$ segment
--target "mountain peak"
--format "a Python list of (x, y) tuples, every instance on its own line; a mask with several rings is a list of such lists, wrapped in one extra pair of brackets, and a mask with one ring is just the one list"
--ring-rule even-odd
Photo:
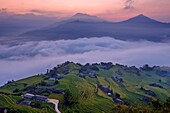
[(96, 16), (91, 15), (83, 13), (77, 13), (70, 18), (72, 20), (76, 20), (90, 22), (102, 22), (103, 20)]
[(139, 14), (138, 17), (147, 17), (143, 14)]
[(84, 13), (83, 13), (77, 13), (74, 15), (72, 16), (92, 16)]
[(133, 18), (137, 18), (146, 19), (151, 19), (143, 14), (140, 14), (135, 17)]
[(140, 14), (136, 16), (132, 18), (131, 18), (124, 22), (137, 23), (141, 23), (142, 24), (143, 23), (147, 23), (145, 24), (150, 23), (161, 23), (157, 21), (146, 16), (142, 14)]
[(97, 18), (99, 17), (95, 16), (83, 13), (77, 13), (71, 17), (76, 18)]

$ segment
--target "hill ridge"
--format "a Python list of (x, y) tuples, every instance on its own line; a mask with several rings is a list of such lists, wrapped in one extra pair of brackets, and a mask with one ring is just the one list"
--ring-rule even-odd
[[(167, 68), (156, 66), (151, 67), (148, 65), (138, 68), (134, 66), (129, 67), (124, 65), (116, 64), (112, 64), (111, 62), (105, 63), (103, 62), (90, 64), (88, 63), (84, 65), (78, 63), (70, 62), (65, 62), (65, 63), (58, 65), (52, 69), (47, 69), (47, 72), (45, 74), (37, 75), (27, 78), (16, 81), (10, 81), (6, 84), (0, 88), (0, 93), (4, 95), (10, 95), (16, 102), (20, 102), (22, 100), (21, 95), (28, 93), (36, 95), (40, 95), (45, 96), (49, 98), (56, 99), (60, 101), (59, 108), (61, 112), (69, 112), (70, 109), (73, 112), (80, 112), (84, 113), (89, 112), (95, 113), (100, 112), (113, 112), (113, 106), (118, 104), (127, 106), (128, 105), (136, 105), (140, 104), (146, 106), (150, 105), (151, 102), (159, 97), (163, 102), (170, 97), (170, 85), (168, 81), (170, 80), (170, 70)], [(35, 107), (35, 106), (30, 105), (34, 108), (38, 109), (46, 105), (46, 106), (53, 107), (44, 102), (39, 101), (35, 98), (32, 100), (25, 98), (24, 100), (31, 101), (33, 103), (37, 102), (41, 104)], [(0, 106), (2, 105), (0, 101)]]

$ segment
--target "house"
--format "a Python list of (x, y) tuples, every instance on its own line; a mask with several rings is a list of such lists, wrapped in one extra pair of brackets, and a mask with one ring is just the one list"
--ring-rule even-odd
[(7, 113), (7, 109), (4, 107), (0, 106), (0, 113)]
[(122, 100), (118, 98), (116, 98), (115, 97), (114, 102), (120, 104), (124, 104), (126, 103)]
[(42, 88), (38, 88), (34, 90), (34, 93), (37, 94), (41, 94), (45, 92), (51, 93), (64, 94), (65, 94), (64, 90), (51, 88), (44, 88), (46, 89)]
[(47, 86), (48, 87), (53, 86), (58, 83), (57, 79), (56, 81), (50, 82), (46, 82), (42, 81), (39, 85), (43, 86)]
[(112, 78), (112, 80), (117, 81), (115, 82), (122, 83), (123, 81), (123, 79), (113, 75)]
[[(48, 98), (44, 96), (36, 95), (31, 94), (27, 93), (28, 94), (20, 95), (25, 98), (32, 99), (40, 101), (45, 102), (49, 99)], [(27, 104), (26, 103), (28, 104), (28, 102), (23, 101), (22, 105), (23, 104)]]
[(91, 75), (88, 77), (93, 78), (97, 78), (97, 76), (95, 75)]
[(139, 69), (134, 66), (129, 67), (125, 66), (121, 68), (128, 73), (135, 74), (138, 76), (141, 76), (140, 71)]
[(47, 83), (43, 86), (51, 87), (49, 86), (54, 86), (56, 84), (53, 82), (51, 83)]
[(31, 101), (21, 101), (19, 104), (19, 105), (30, 106), (31, 106)]
[(113, 94), (112, 90), (109, 90), (109, 88), (106, 88), (101, 85), (100, 85), (97, 87), (109, 96), (111, 96)]
[(34, 93), (37, 94), (42, 94), (44, 91), (44, 89), (43, 89), (38, 88), (34, 90)]
[(75, 69), (74, 67), (74, 70), (78, 70), (78, 72), (81, 68), (80, 67), (76, 67)]
[(25, 94), (20, 96), (24, 98), (33, 99), (34, 95), (29, 93), (27, 93)]
[(88, 74), (92, 71), (91, 70), (90, 68), (85, 68), (84, 66), (85, 69), (82, 68), (79, 72), (83, 74)]
[(78, 77), (86, 79), (84, 78), (86, 77), (82, 74), (77, 74)]
[(92, 78), (97, 78), (97, 74), (95, 72), (91, 72), (89, 77)]
[(110, 96), (113, 94), (110, 92), (108, 92), (107, 95)]
[(36, 86), (37, 85), (31, 85), (33, 86), (29, 86), (24, 89), (24, 91), (26, 91), (34, 89)]
[(153, 84), (148, 84), (153, 87), (163, 88), (164, 87), (160, 85), (155, 83), (151, 83)]
[(46, 88), (45, 90), (50, 93), (65, 94), (65, 92), (63, 90), (59, 89), (50, 88)]
[(154, 92), (150, 90), (147, 90), (143, 87), (141, 87), (140, 90), (142, 90), (146, 93), (145, 94), (155, 97), (157, 96)]
[(157, 96), (153, 91), (149, 90), (145, 90), (145, 94), (155, 97)]
[(62, 90), (56, 90), (52, 92), (55, 93), (60, 94), (64, 94), (66, 93)]
[(116, 72), (115, 70), (115, 74), (120, 75), (122, 75), (121, 71), (117, 70)]
[(138, 100), (144, 101), (148, 103), (151, 102), (151, 98), (150, 98), (146, 96), (143, 97)]
[(59, 80), (65, 77), (61, 76), (56, 76), (55, 79)]
[(92, 66), (91, 64), (90, 69), (95, 71), (99, 71), (99, 68), (97, 66), (93, 65)]
[(57, 78), (51, 77), (47, 80), (55, 81), (56, 79)]
[(51, 77), (47, 80), (55, 81), (63, 78), (63, 76), (57, 76), (53, 77)]
[(48, 100), (48, 98), (44, 96), (36, 95), (34, 96), (34, 100), (35, 100), (43, 102), (47, 102)]

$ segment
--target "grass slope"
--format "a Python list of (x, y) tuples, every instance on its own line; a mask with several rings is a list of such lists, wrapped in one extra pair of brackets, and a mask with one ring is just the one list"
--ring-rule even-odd
[[(156, 73), (157, 68), (153, 68), (149, 71), (143, 70), (140, 69), (138, 74), (134, 73), (134, 69), (130, 67), (126, 67), (128, 71), (124, 69), (124, 66), (120, 65), (115, 65), (108, 69), (104, 69), (102, 64), (94, 64), (100, 70), (95, 70), (91, 69), (91, 72), (95, 72), (97, 74), (97, 78), (89, 78), (90, 73), (84, 74), (85, 78), (82, 78), (76, 75), (80, 73), (81, 68), (88, 68), (93, 65), (82, 66), (84, 65), (77, 64), (70, 62), (65, 63), (59, 66), (59, 67), (52, 70), (49, 72), (54, 74), (59, 73), (63, 78), (59, 80), (59, 83), (52, 86), (46, 86), (36, 85), (43, 81), (48, 82), (52, 82), (45, 78), (47, 78), (52, 75), (45, 74), (39, 75), (34, 76), (20, 80), (5, 84), (4, 86), (0, 87), (0, 105), (14, 110), (19, 110), (25, 113), (37, 113), (41, 112), (46, 113), (50, 113), (55, 112), (53, 108), (54, 105), (46, 103), (41, 103), (41, 108), (35, 108), (27, 106), (21, 106), (17, 103), (23, 99), (19, 96), (30, 91), (23, 89), (33, 86), (37, 88), (48, 88), (61, 89), (69, 92), (69, 96), (68, 100), (72, 102), (72, 104), (68, 105), (65, 104), (65, 95), (52, 93), (50, 94), (46, 93), (42, 94), (51, 98), (60, 100), (59, 108), (61, 112), (66, 113), (74, 112), (89, 113), (112, 113), (113, 109), (116, 104), (113, 100), (114, 95), (117, 93), (119, 94), (121, 99), (127, 103), (131, 105), (137, 105), (139, 104), (144, 106), (148, 103), (142, 100), (141, 99), (145, 96), (154, 99), (159, 98), (162, 100), (166, 100), (170, 95), (170, 86), (166, 84), (170, 79), (169, 75), (165, 76), (161, 76)], [(97, 87), (100, 85), (113, 91), (112, 97), (109, 96)], [(150, 96), (139, 88), (143, 87), (147, 90), (153, 91), (157, 96), (157, 97)], [(122, 83), (115, 81), (111, 78), (113, 75), (123, 79)], [(162, 86), (162, 88), (155, 87), (148, 85), (152, 83), (156, 83)], [(116, 74), (116, 71), (118, 71), (122, 74)], [(17, 88), (17, 93), (16, 91)]]

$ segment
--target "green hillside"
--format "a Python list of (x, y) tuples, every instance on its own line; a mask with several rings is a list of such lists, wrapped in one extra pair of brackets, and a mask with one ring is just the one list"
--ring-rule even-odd
[[(156, 102), (158, 98), (162, 103), (166, 101), (170, 96), (170, 72), (169, 68), (156, 66), (152, 67), (145, 65), (140, 68), (133, 67), (129, 67), (122, 65), (109, 63), (91, 64), (82, 65), (71, 62), (66, 62), (50, 70), (47, 70), (47, 73), (40, 75), (36, 75), (31, 77), (16, 81), (7, 81), (9, 82), (0, 88), (0, 106), (7, 108), (10, 112), (25, 113), (55, 113), (54, 105), (50, 103), (38, 101), (33, 99), (23, 98), (20, 96), (27, 93), (44, 96), (52, 99), (56, 99), (60, 101), (59, 106), (59, 110), (63, 113), (109, 113), (122, 112), (130, 110), (135, 113), (137, 111), (144, 110), (141, 112), (153, 112), (154, 107), (153, 102)], [(20, 105), (19, 103), (25, 100), (26, 101), (30, 101), (32, 104), (28, 106)]]

